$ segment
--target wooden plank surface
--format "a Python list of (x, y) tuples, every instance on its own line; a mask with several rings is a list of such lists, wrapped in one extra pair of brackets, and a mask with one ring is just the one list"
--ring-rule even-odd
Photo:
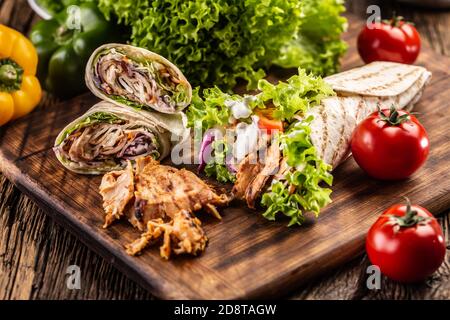
[[(85, 248), (67, 236), (39, 213), (33, 205), (3, 180), (2, 197), (1, 218), (0, 227), (8, 232), (2, 232), (2, 238), (10, 241), (2, 241), (1, 258), (4, 262), (4, 268), (0, 270), (5, 272), (0, 273), (0, 281), (5, 279), (5, 297), (50, 297), (80, 297), (112, 297), (119, 298), (148, 297), (147, 293), (137, 287), (115, 271), (107, 264), (91, 253), (87, 254)], [(328, 279), (336, 278), (336, 280), (326, 280), (314, 285), (310, 285), (298, 293), (295, 297), (304, 298), (327, 297), (338, 297), (343, 298), (373, 296), (373, 294), (352, 288), (353, 283), (360, 290), (364, 276), (363, 272), (348, 271), (344, 268)], [(77, 263), (87, 270), (84, 289), (76, 292), (66, 290), (64, 282), (64, 271), (67, 263), (71, 263), (66, 256), (71, 256)], [(352, 270), (364, 270), (363, 266), (367, 262), (356, 262), (346, 268)], [(95, 273), (102, 275), (110, 281), (106, 284), (89, 275)], [(32, 145), (29, 150), (22, 150), (22, 155), (28, 156), (27, 152), (39, 151), (36, 145)], [(58, 293), (53, 293), (45, 287), (55, 286), (59, 289)], [(59, 259), (62, 263), (54, 263), (49, 266), (48, 259), (52, 260), (52, 256), (54, 261)], [(359, 63), (357, 59), (349, 59), (348, 65)], [(87, 263), (90, 259), (94, 259), (98, 264)], [(433, 297), (439, 297), (439, 290), (434, 290), (435, 294)], [(23, 214), (24, 209), (36, 214)], [(50, 240), (45, 238), (42, 232), (51, 236)], [(101, 290), (106, 287), (108, 289), (116, 289), (112, 294), (110, 290)], [(28, 243), (35, 243), (34, 247), (25, 245)], [(395, 296), (396, 287), (391, 285), (393, 291)], [(45, 223), (39, 223), (39, 219), (48, 221)], [(42, 256), (47, 256), (47, 261), (43, 261)], [(77, 244), (75, 249), (69, 244)], [(44, 227), (49, 224), (53, 225), (49, 228)], [(212, 231), (207, 230), (212, 238)], [(48, 247), (44, 244), (55, 244)], [(51, 271), (54, 276), (48, 276)], [(47, 253), (42, 252), (45, 247)], [(449, 273), (443, 272), (439, 276)], [(38, 238), (40, 243), (35, 244)], [(46, 272), (47, 267), (52, 269)], [(408, 293), (409, 289), (402, 291)], [(64, 239), (69, 239), (67, 244)], [(6, 210), (10, 204), (10, 210)], [(55, 238), (59, 234), (64, 235)], [(34, 154), (30, 158), (38, 155)]]

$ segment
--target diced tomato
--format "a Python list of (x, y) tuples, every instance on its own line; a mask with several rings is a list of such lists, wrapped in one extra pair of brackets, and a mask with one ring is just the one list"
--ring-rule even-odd
[(258, 125), (260, 129), (268, 130), (266, 131), (270, 134), (274, 133), (272, 132), (274, 131), (283, 132), (283, 122), (280, 120), (270, 119), (260, 114), (258, 115), (259, 119)]

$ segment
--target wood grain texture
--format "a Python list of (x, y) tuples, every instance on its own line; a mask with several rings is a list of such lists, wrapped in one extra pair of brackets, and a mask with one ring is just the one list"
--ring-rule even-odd
[[(1, 189), (0, 226), (2, 240), (8, 235), (13, 235), (13, 239), (2, 243), (0, 255), (4, 262), (0, 275), (0, 288), (3, 288), (3, 283), (8, 283), (5, 287), (5, 298), (141, 298), (149, 298), (148, 294), (130, 281), (128, 281), (105, 261), (93, 254), (77, 241), (68, 235), (42, 214), (31, 202), (2, 178), (1, 186), (6, 187)], [(439, 279), (433, 283), (435, 289), (437, 283), (440, 290), (433, 290), (435, 294), (431, 294), (432, 290), (426, 287), (422, 289), (396, 285), (389, 282), (383, 283), (383, 289), (381, 294), (374, 295), (364, 290), (364, 271), (368, 261), (359, 259), (348, 265), (339, 269), (328, 276), (305, 287), (294, 294), (293, 298), (364, 298), (403, 297), (445, 297), (446, 289), (448, 294), (448, 276), (448, 266), (438, 273)], [(64, 275), (66, 266), (74, 262), (82, 266), (82, 270), (86, 270), (86, 280), (83, 289), (79, 291), (70, 291), (65, 288)], [(249, 230), (259, 230), (266, 227), (257, 224), (249, 225)], [(348, 66), (359, 64), (358, 59), (348, 60)], [(29, 150), (36, 152), (40, 151), (35, 145)], [(214, 231), (207, 230), (211, 238), (214, 237)], [(448, 219), (443, 219), (444, 226), (448, 223)], [(27, 156), (27, 150), (22, 150), (23, 155)], [(6, 194), (11, 194), (5, 202)], [(49, 250), (46, 257), (45, 250)], [(34, 261), (41, 261), (37, 265)], [(41, 227), (48, 224), (47, 228)], [(101, 279), (106, 279), (107, 284)], [(52, 101), (46, 105), (52, 105)]]

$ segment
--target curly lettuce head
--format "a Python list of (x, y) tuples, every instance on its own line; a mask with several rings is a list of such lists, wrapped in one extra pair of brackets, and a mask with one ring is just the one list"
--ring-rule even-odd
[[(264, 69), (271, 65), (283, 52), (280, 65), (286, 64), (325, 74), (336, 69), (337, 57), (342, 51), (342, 47), (335, 48), (341, 33), (343, 20), (339, 16), (341, 9), (340, 1), (331, 0), (155, 0), (99, 0), (99, 6), (106, 16), (115, 15), (121, 22), (131, 26), (133, 31), (131, 41), (135, 45), (147, 48), (166, 57), (177, 65), (195, 86), (209, 87), (217, 85), (223, 89), (231, 89), (237, 84), (238, 78), (248, 81), (248, 88), (255, 88), (258, 80), (265, 76)], [(300, 33), (310, 39), (307, 44), (302, 44), (300, 52), (292, 41)], [(314, 31), (312, 20), (320, 17), (319, 30)], [(320, 61), (309, 59), (318, 53), (321, 57)], [(321, 44), (323, 40), (328, 38), (333, 41)], [(288, 53), (286, 44), (293, 49)]]
[(300, 31), (291, 41), (287, 43), (281, 48), (280, 55), (274, 62), (276, 64), (284, 68), (294, 68), (301, 67), (316, 74), (325, 75), (336, 73), (339, 71), (339, 59), (347, 51), (347, 44), (341, 40), (341, 34), (347, 29), (347, 20), (340, 15), (345, 11), (344, 0), (303, 0), (303, 15)]

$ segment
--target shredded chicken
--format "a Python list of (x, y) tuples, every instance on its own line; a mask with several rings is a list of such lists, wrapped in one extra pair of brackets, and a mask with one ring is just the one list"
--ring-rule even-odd
[(79, 163), (80, 166), (87, 167), (101, 161), (111, 161), (115, 163), (120, 163), (127, 160), (132, 160), (138, 157), (150, 155), (157, 157), (159, 156), (159, 144), (157, 139), (153, 133), (141, 127), (137, 127), (132, 124), (124, 122), (120, 123), (101, 123), (81, 128), (73, 132), (57, 147), (60, 153), (70, 160)]
[(245, 197), (248, 207), (254, 209), (256, 200), (257, 200), (265, 189), (268, 181), (277, 173), (279, 168), (281, 159), (280, 154), (279, 144), (274, 142), (273, 142), (266, 152), (264, 164), (260, 172), (255, 176), (253, 180), (248, 186), (245, 192)]
[(100, 193), (103, 198), (103, 206), (106, 214), (104, 228), (108, 227), (112, 222), (121, 218), (126, 207), (129, 202), (134, 196), (134, 179), (132, 165), (128, 160), (128, 165), (126, 169), (105, 174), (100, 185)]
[(176, 106), (176, 102), (172, 100), (170, 96), (180, 82), (176, 75), (171, 73), (165, 66), (157, 62), (152, 62), (147, 65), (141, 65), (116, 50), (112, 50), (103, 56), (98, 60), (95, 71), (99, 89), (110, 95), (125, 97), (129, 100), (144, 105), (157, 105), (162, 108), (170, 110), (175, 110)]
[(268, 183), (279, 170), (281, 157), (280, 156), (280, 152), (279, 145), (276, 141), (272, 141), (271, 145), (267, 148), (265, 150), (263, 159), (258, 159), (258, 153), (257, 151), (250, 153), (240, 164), (236, 176), (236, 181), (233, 189), (233, 193), (236, 198), (246, 201), (249, 208), (255, 208), (255, 203), (267, 186)]
[(177, 246), (172, 249), (176, 254), (185, 253), (195, 254), (204, 249), (206, 238), (200, 228), (200, 221), (190, 216), (191, 212), (205, 209), (216, 217), (221, 218), (215, 206), (226, 205), (230, 200), (227, 195), (223, 194), (219, 196), (205, 183), (193, 173), (184, 169), (179, 170), (172, 167), (161, 165), (150, 157), (137, 158), (134, 172), (130, 161), (126, 170), (108, 173), (103, 178), (100, 190), (104, 200), (104, 207), (106, 214), (105, 227), (109, 226), (113, 221), (125, 216), (132, 225), (141, 231), (145, 231), (141, 238), (128, 247), (128, 253), (133, 254), (138, 253), (153, 240), (160, 237), (162, 230), (167, 234), (168, 230), (172, 233), (170, 240), (166, 234), (164, 242), (166, 246), (161, 251), (161, 255), (168, 258), (172, 250), (170, 246), (171, 242)]
[(247, 155), (242, 161), (239, 165), (236, 175), (236, 181), (233, 188), (233, 192), (234, 196), (238, 199), (244, 199), (247, 189), (256, 176), (262, 169), (263, 165), (258, 159), (258, 154), (256, 151)]
[(131, 244), (126, 246), (128, 254), (133, 255), (139, 254), (144, 248), (162, 236), (163, 236), (163, 244), (160, 248), (160, 256), (168, 260), (172, 252), (177, 255), (184, 254), (189, 254), (196, 255), (204, 250), (208, 240), (201, 226), (200, 220), (191, 216), (187, 210), (182, 210), (175, 214), (173, 218), (170, 222), (166, 223), (161, 219), (157, 219), (149, 221), (147, 226), (147, 230), (141, 237)]
[(156, 161), (148, 161), (148, 162), (140, 172), (137, 180), (136, 178), (134, 212), (130, 212), (129, 221), (140, 230), (144, 230), (148, 221), (157, 218), (173, 218), (175, 214), (181, 210), (185, 210), (192, 212), (205, 208), (210, 212), (217, 213), (212, 209), (216, 205), (224, 205), (228, 203), (228, 199), (226, 195), (219, 196), (204, 182), (193, 173), (184, 169), (179, 170), (175, 168), (161, 165)]

